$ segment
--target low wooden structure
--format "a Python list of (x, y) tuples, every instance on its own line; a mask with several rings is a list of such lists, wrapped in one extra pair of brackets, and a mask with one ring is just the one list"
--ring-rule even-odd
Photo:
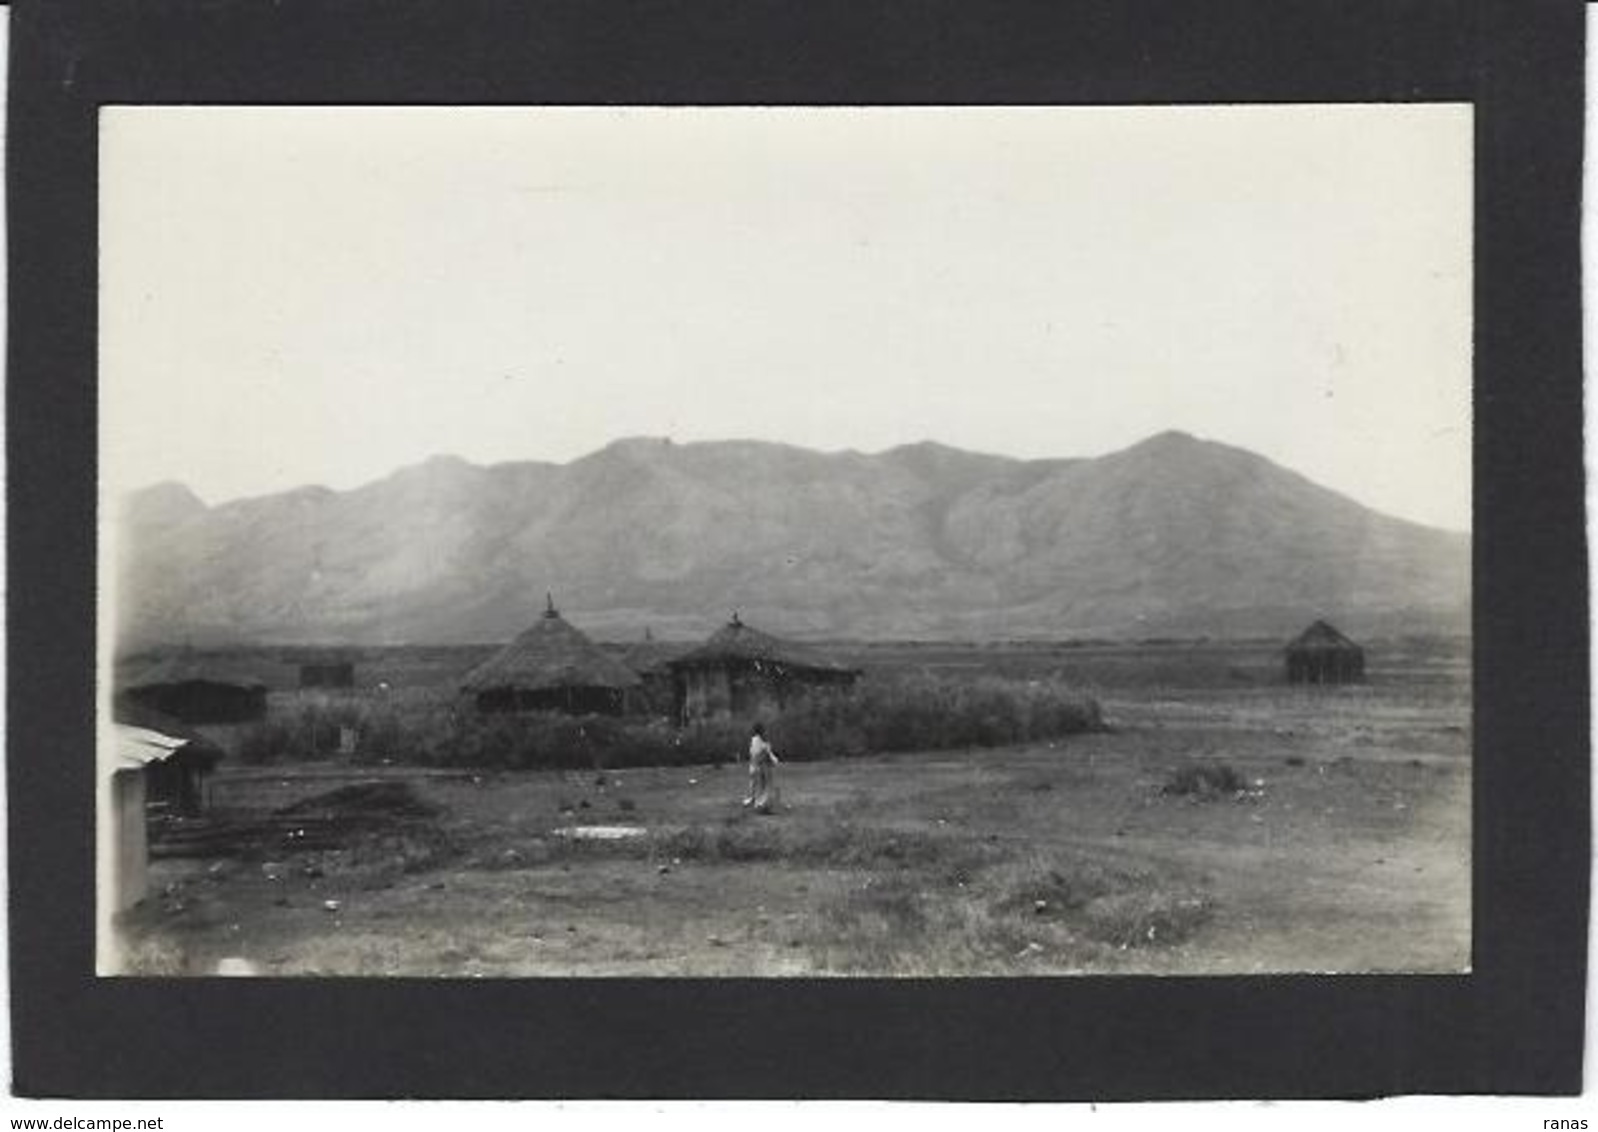
[(98, 900), (109, 913), (119, 913), (137, 904), (148, 892), (148, 846), (146, 824), (147, 779), (146, 774), (147, 756), (155, 750), (136, 729), (115, 725), (108, 747), (104, 744), (99, 763), (97, 810), (98, 841), (97, 864)]
[(461, 692), (472, 697), (479, 712), (557, 711), (572, 714), (623, 714), (628, 693), (641, 687), (641, 677), (602, 650), (556, 611), (552, 599), (546, 596), (547, 610), (531, 627), (462, 678)]
[(147, 806), (181, 815), (196, 816), (206, 808), (206, 781), (224, 755), (221, 747), (201, 733), (179, 721), (143, 707), (134, 701), (123, 700), (114, 707), (114, 720), (119, 727), (136, 729), (163, 737), (164, 756), (147, 759), (145, 768)]
[(1317, 620), (1286, 646), (1284, 652), (1287, 683), (1298, 685), (1337, 685), (1363, 682), (1365, 678), (1365, 650), (1325, 620)]
[(744, 624), (736, 612), (728, 623), (697, 648), (667, 663), (673, 676), (677, 719), (684, 725), (718, 719), (752, 719), (773, 714), (801, 696), (825, 690), (843, 690), (853, 686), (860, 670), (843, 665), (804, 645), (784, 641)]
[(175, 721), (161, 720), (133, 706), (121, 707), (99, 751), (97, 884), (103, 908), (111, 915), (132, 907), (146, 896), (148, 887), (148, 812), (154, 804), (172, 804), (186, 813), (198, 813), (203, 804), (203, 780), (221, 756), (219, 750)]

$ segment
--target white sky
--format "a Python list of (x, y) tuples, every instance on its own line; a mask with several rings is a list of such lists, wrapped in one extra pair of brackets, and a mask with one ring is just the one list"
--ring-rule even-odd
[(1471, 162), (1469, 106), (818, 110), (115, 107), (102, 112), (102, 473), (112, 491), (178, 478), (212, 502), (315, 482), (345, 489), (443, 451), (478, 462), (572, 459), (623, 435), (780, 440), (821, 449), (875, 450), (922, 439), (1023, 457), (1099, 455), (1169, 427), (1252, 449), (1389, 513), (1465, 530), (1470, 524)]

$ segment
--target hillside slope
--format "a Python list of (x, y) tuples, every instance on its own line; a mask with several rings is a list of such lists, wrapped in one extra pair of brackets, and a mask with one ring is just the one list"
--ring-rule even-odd
[(922, 443), (875, 454), (826, 453), (749, 440), (684, 444), (627, 438), (565, 465), (526, 462), (483, 467), (441, 456), (346, 493), (315, 487), (207, 507), (180, 485), (163, 484), (128, 497), (120, 519), (119, 638), (128, 646), (175, 642), (444, 642), (506, 640), (526, 625), (548, 589), (594, 633), (619, 637), (699, 634), (737, 607), (752, 621), (787, 633), (858, 637), (1238, 634), (1285, 631), (1323, 614), (1353, 628), (1464, 628), (1469, 604), (1469, 538), (1378, 514), (1250, 452), (1166, 432), (1123, 451), (1094, 459), (1022, 461)]

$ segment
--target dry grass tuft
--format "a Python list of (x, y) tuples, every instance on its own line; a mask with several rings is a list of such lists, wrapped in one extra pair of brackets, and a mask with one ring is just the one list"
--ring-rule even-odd
[(1084, 908), (1083, 927), (1092, 938), (1121, 949), (1154, 946), (1176, 946), (1188, 940), (1214, 916), (1214, 902), (1209, 897), (1192, 890), (1179, 889), (1175, 891), (1127, 892), (1108, 894), (1090, 901)]
[(1224, 762), (1191, 762), (1178, 767), (1169, 774), (1160, 791), (1164, 795), (1212, 799), (1225, 796), (1233, 796), (1247, 790), (1248, 784), (1234, 768)]
[(195, 970), (183, 948), (173, 938), (154, 935), (140, 935), (135, 937), (119, 938), (116, 957), (116, 974), (141, 977), (171, 977), (205, 973)]

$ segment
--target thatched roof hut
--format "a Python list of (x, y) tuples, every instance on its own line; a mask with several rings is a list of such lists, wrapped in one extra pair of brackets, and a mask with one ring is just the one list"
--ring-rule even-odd
[(1317, 620), (1285, 647), (1286, 676), (1290, 684), (1342, 684), (1363, 682), (1365, 674), (1365, 654), (1363, 648), (1324, 620)]
[(128, 696), (120, 696), (113, 699), (112, 712), (115, 724), (157, 732), (184, 743), (207, 749), (220, 757), (221, 749), (200, 731), (170, 716), (148, 707)]
[(280, 674), (268, 670), (264, 663), (185, 649), (133, 659), (117, 667), (116, 684), (119, 695), (142, 707), (184, 723), (236, 723), (259, 719), (265, 714), (267, 690)]
[(687, 647), (681, 643), (655, 640), (646, 628), (644, 638), (620, 651), (618, 655), (620, 662), (640, 677), (642, 687), (628, 695), (628, 710), (633, 713), (664, 716), (672, 713), (674, 706), (674, 682), (670, 662), (685, 652)]
[(668, 671), (667, 664), (688, 650), (682, 643), (656, 640), (650, 631), (646, 628), (643, 639), (625, 647), (619, 653), (619, 661), (641, 676)]
[(791, 699), (818, 689), (851, 687), (860, 671), (842, 664), (805, 645), (785, 641), (748, 626), (734, 613), (730, 621), (700, 646), (668, 662), (675, 681), (678, 715), (683, 723), (719, 718), (753, 717), (779, 710)]
[(286, 654), (283, 658), (285, 662), (297, 668), (298, 687), (302, 689), (328, 689), (339, 690), (352, 689), (355, 685), (355, 673), (356, 657), (352, 651), (344, 649), (302, 649)]
[(462, 680), (461, 691), (474, 697), (480, 711), (562, 711), (574, 714), (620, 714), (623, 709), (625, 692), (642, 684), (638, 674), (608, 655), (560, 615), (549, 597), (545, 613), (530, 627), (493, 656), (469, 672)]
[(732, 662), (741, 662), (791, 670), (857, 675), (857, 670), (837, 662), (809, 646), (780, 639), (743, 623), (738, 613), (734, 613), (728, 623), (711, 636), (706, 642), (669, 662), (672, 667), (691, 667)]

